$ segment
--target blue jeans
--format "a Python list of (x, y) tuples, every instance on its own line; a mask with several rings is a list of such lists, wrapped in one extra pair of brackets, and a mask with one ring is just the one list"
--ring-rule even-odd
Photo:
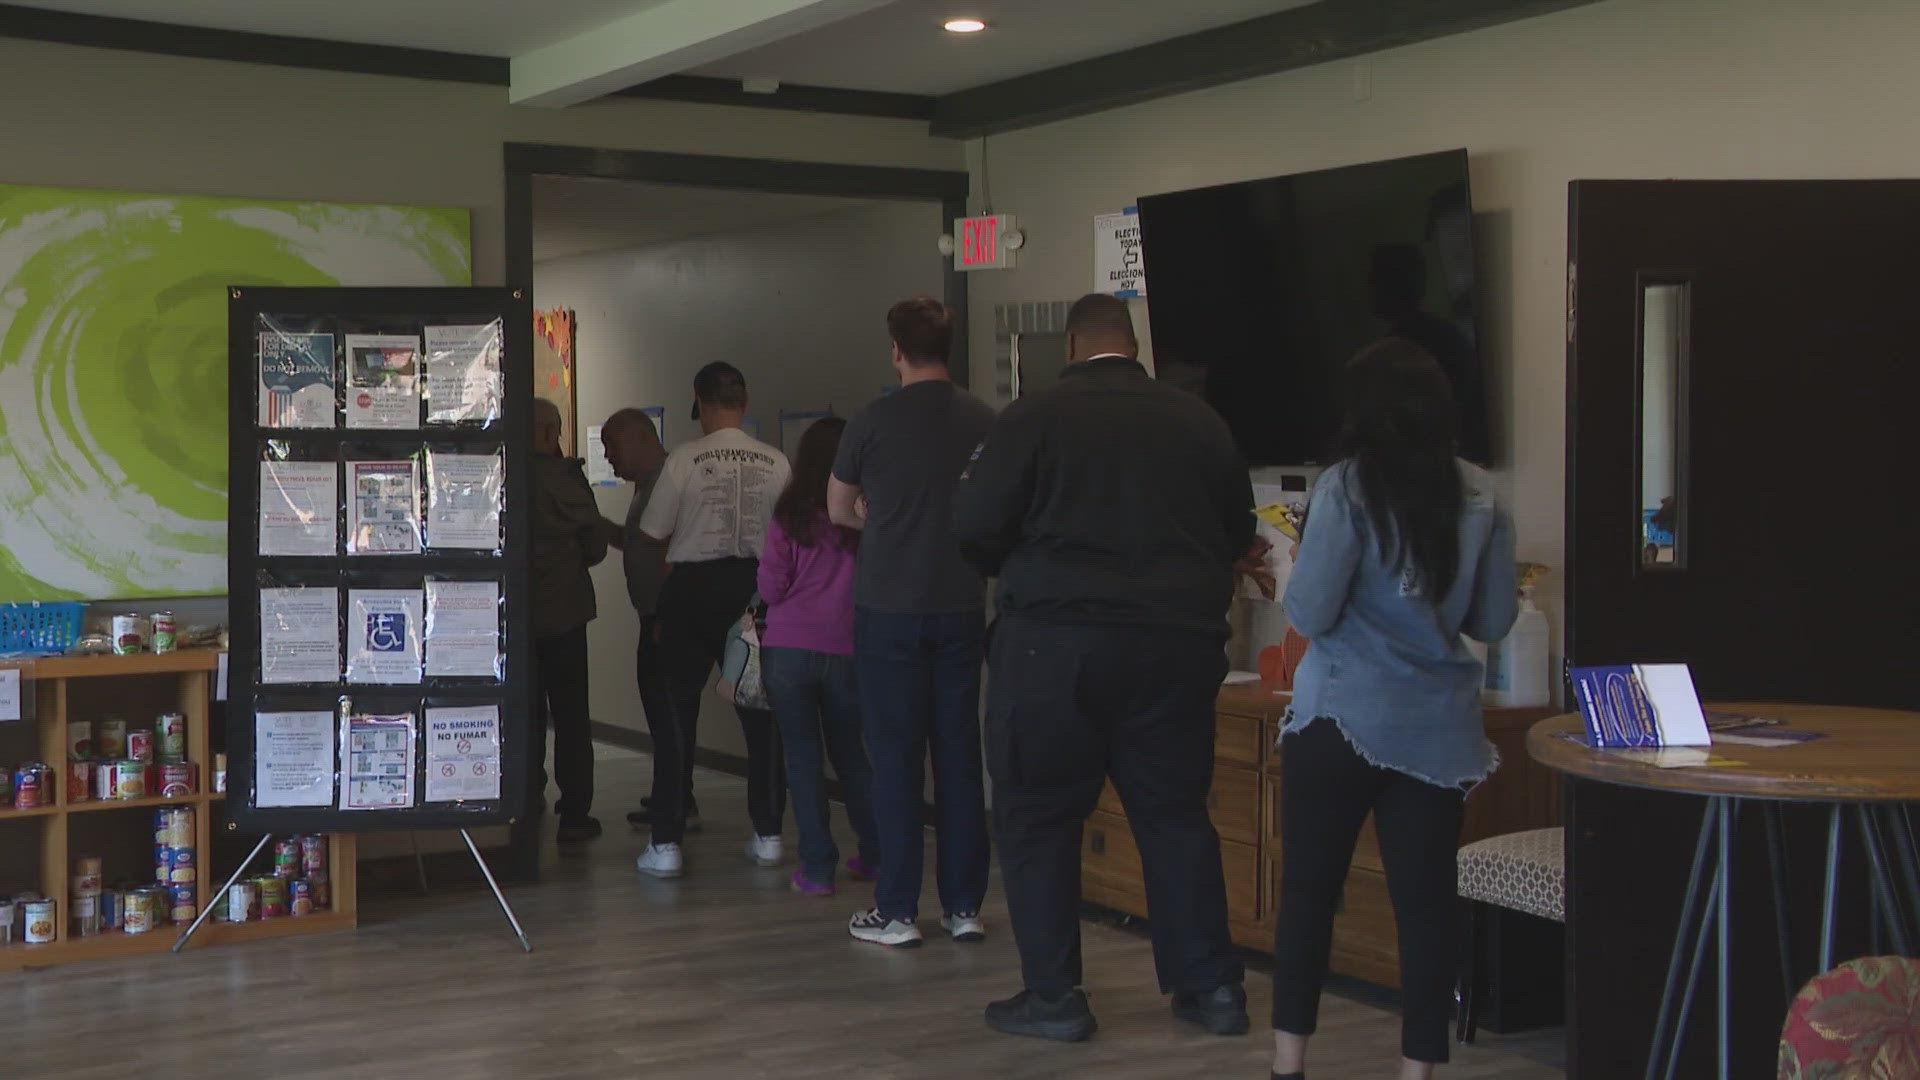
[(767, 647), (762, 650), (762, 676), (780, 731), (785, 751), (788, 784), (798, 836), (801, 872), (808, 881), (832, 884), (840, 856), (830, 826), (823, 762), (829, 759), (841, 783), (849, 821), (857, 837), (862, 859), (872, 866), (880, 862), (871, 803), (872, 772), (862, 740), (861, 713), (852, 658), (795, 648)]
[(979, 706), (985, 631), (983, 612), (908, 614), (879, 612), (862, 607), (856, 610), (856, 653), (868, 748), (874, 771), (872, 803), (880, 840), (880, 865), (874, 901), (883, 917), (917, 919), (924, 864), (924, 764), (930, 753), (933, 768), (938, 891), (945, 914), (978, 912), (986, 893), (990, 854), (985, 808)]

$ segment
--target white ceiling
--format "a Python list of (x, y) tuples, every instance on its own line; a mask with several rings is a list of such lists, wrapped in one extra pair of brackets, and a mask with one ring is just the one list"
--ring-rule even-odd
[[(956, 91), (1313, 3), (1311, 0), (921, 0), (900, 0), (699, 69), (696, 73), (732, 77), (773, 77), (796, 84), (935, 95)], [(990, 28), (972, 36), (946, 33), (941, 24), (957, 15), (982, 18)]]
[(626, 181), (540, 176), (534, 179), (533, 233), (535, 262), (600, 251), (642, 247), (702, 236), (767, 227), (791, 221), (871, 206), (872, 200), (777, 194)]
[[(1310, 0), (894, 0), (873, 11), (851, 0), (841, 0), (814, 21), (848, 10), (856, 13), (692, 70), (725, 77), (772, 76), (788, 83), (923, 94), (947, 93), (1302, 5)], [(628, 16), (665, 7), (676, 0), (26, 0), (27, 6), (68, 12), (135, 18), (182, 25), (432, 49), (501, 57), (519, 57), (568, 42), (593, 43), (596, 32)], [(986, 20), (990, 29), (975, 35), (952, 35), (940, 28), (945, 19), (965, 14)], [(702, 0), (720, 11), (736, 0)]]

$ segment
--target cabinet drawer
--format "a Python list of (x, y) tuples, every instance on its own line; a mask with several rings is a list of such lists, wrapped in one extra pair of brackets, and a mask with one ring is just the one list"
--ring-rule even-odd
[(1216, 759), (1258, 767), (1264, 759), (1266, 724), (1258, 718), (1221, 713), (1216, 715)]
[[(1142, 861), (1130, 827), (1124, 817), (1098, 810), (1089, 817), (1083, 832), (1082, 863), (1083, 889), (1092, 895), (1137, 898), (1144, 910), (1145, 892)], [(1221, 858), (1230, 920), (1251, 922), (1259, 920), (1262, 896), (1259, 849), (1253, 844), (1222, 841)]]
[[(1221, 839), (1257, 845), (1261, 838), (1261, 777), (1257, 771), (1217, 764), (1207, 802), (1209, 814)], [(1109, 781), (1103, 788), (1097, 807), (1099, 811), (1124, 819), (1125, 811), (1115, 786)]]
[(1221, 852), (1229, 921), (1252, 923), (1259, 921), (1261, 910), (1261, 883), (1259, 851), (1254, 845), (1223, 840)]
[(1339, 912), (1336, 916), (1333, 935), (1335, 947), (1343, 952), (1372, 958), (1397, 968), (1397, 944), (1396, 925), (1384, 875), (1379, 872), (1357, 868), (1350, 871)]
[[(1282, 841), (1281, 779), (1278, 770), (1270, 769), (1265, 773), (1266, 781), (1262, 799), (1263, 807), (1262, 820), (1263, 840), (1277, 863)], [(1373, 815), (1369, 813), (1357, 837), (1352, 860), (1352, 868), (1384, 873)]]

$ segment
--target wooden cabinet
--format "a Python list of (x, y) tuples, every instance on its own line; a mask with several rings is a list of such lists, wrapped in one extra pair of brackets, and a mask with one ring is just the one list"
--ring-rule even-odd
[[(1232, 936), (1241, 947), (1270, 952), (1279, 893), (1281, 836), (1280, 755), (1274, 745), (1287, 701), (1286, 695), (1254, 685), (1223, 688), (1217, 704), (1215, 776), (1207, 804), (1220, 838)], [(1460, 842), (1558, 823), (1557, 787), (1550, 773), (1532, 762), (1524, 750), (1526, 728), (1553, 710), (1489, 709), (1485, 712), (1488, 736), (1501, 753), (1503, 767), (1469, 796)], [(1369, 817), (1359, 837), (1340, 912), (1335, 923), (1332, 967), (1336, 972), (1386, 986), (1398, 986), (1395, 925), (1373, 822)], [(1117, 794), (1109, 784), (1087, 826), (1083, 847), (1083, 894), (1088, 901), (1149, 918), (1139, 855)]]

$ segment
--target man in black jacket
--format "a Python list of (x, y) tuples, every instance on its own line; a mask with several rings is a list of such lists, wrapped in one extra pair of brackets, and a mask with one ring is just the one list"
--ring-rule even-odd
[(981, 572), (998, 577), (986, 738), (996, 832), (1011, 920), (1022, 961), (1025, 991), (986, 1008), (987, 1024), (1002, 1032), (1077, 1042), (1096, 1030), (1081, 982), (1079, 924), (1081, 832), (1109, 774), (1120, 794), (1141, 852), (1159, 981), (1177, 1016), (1224, 1036), (1248, 1031), (1242, 968), (1229, 937), (1220, 848), (1206, 805), (1214, 753), (1214, 701), (1227, 668), (1224, 651), (1235, 564), (1255, 535), (1250, 479), (1224, 422), (1200, 398), (1154, 381), (1136, 360), (1137, 344), (1125, 302), (1098, 293), (1076, 302), (1066, 322), (1070, 364), (1057, 384), (1004, 410), (976, 455), (955, 499), (955, 523), (963, 553)]

